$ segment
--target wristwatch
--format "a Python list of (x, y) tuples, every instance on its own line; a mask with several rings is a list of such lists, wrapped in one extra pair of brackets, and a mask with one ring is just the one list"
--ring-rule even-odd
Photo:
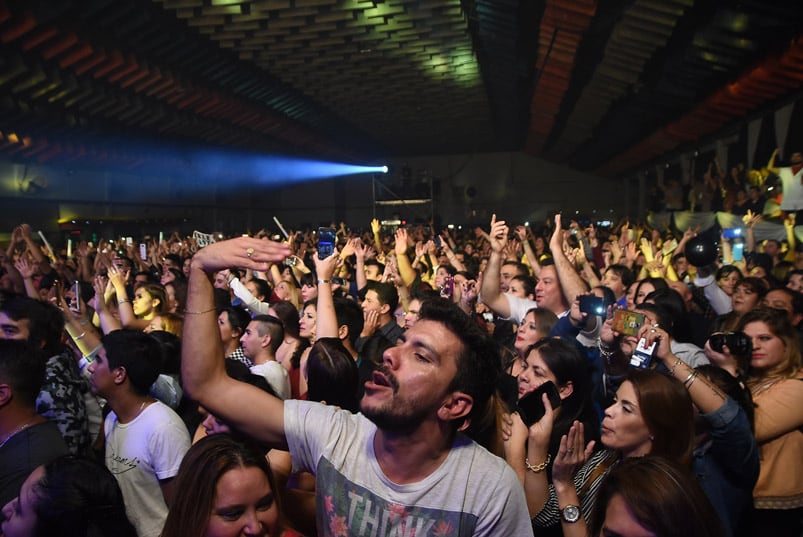
[(573, 523), (577, 522), (580, 518), (581, 512), (579, 507), (575, 505), (568, 505), (561, 509), (561, 515), (564, 521), (568, 523)]

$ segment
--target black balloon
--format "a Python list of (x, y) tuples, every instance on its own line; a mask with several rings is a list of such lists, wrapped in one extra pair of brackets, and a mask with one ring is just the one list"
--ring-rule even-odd
[(717, 257), (718, 253), (717, 245), (708, 238), (701, 236), (697, 236), (690, 240), (685, 247), (685, 254), (687, 259), (690, 264), (696, 267), (701, 267), (709, 265), (713, 263)]

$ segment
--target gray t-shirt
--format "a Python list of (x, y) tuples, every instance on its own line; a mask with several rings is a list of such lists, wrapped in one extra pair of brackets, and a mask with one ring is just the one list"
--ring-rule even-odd
[(439, 468), (420, 482), (402, 485), (394, 483), (385, 476), (378, 464), (373, 447), (376, 426), (362, 415), (307, 401), (287, 400), (284, 409), (285, 433), (295, 469), (316, 473), (317, 522), (320, 537), (414, 535), (418, 537), (442, 535), (457, 536), (524, 536), (533, 535), (522, 487), (515, 474), (506, 463), (463, 435), (458, 435), (447, 458)]

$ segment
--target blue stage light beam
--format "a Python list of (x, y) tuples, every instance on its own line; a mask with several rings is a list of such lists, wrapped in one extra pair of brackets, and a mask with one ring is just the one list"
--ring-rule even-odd
[(223, 178), (230, 182), (232, 177), (237, 182), (275, 185), (302, 182), (335, 177), (368, 173), (387, 173), (387, 166), (370, 166), (273, 156), (230, 155), (232, 154), (202, 152), (192, 156), (192, 166), (195, 172), (210, 179)]

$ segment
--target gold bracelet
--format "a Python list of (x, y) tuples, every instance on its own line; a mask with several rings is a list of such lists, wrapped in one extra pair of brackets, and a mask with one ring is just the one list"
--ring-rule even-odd
[(525, 458), (525, 463), (526, 469), (535, 473), (539, 473), (544, 471), (547, 467), (551, 461), (551, 456), (552, 455), (548, 454), (547, 459), (543, 463), (536, 465), (531, 465), (528, 458)]
[(674, 376), (675, 369), (683, 362), (680, 358), (676, 358), (676, 360), (672, 366), (669, 372), (671, 373), (669, 374)]
[(198, 315), (216, 311), (217, 307), (213, 307), (213, 308), (205, 310), (199, 311), (189, 311), (185, 309), (183, 313), (186, 315)]

